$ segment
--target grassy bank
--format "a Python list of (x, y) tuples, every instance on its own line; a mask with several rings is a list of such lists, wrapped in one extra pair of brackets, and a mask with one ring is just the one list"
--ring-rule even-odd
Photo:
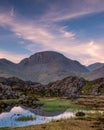
[(64, 99), (55, 97), (53, 98), (41, 98), (39, 99), (42, 104), (44, 104), (42, 108), (44, 110), (42, 111), (53, 112), (62, 112), (68, 109), (77, 110), (84, 110), (88, 109), (86, 106), (74, 104), (73, 101), (72, 101), (68, 99)]
[(6, 99), (4, 100), (0, 100), (0, 103), (17, 103), (22, 99)]

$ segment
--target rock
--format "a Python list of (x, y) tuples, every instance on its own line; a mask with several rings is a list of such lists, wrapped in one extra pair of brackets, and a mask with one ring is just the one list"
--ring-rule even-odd
[(80, 117), (85, 116), (85, 113), (83, 112), (77, 112), (75, 115)]
[(79, 97), (80, 93), (80, 91), (85, 84), (86, 81), (82, 78), (74, 77), (71, 76), (71, 77), (64, 78), (63, 80), (57, 81), (53, 83), (51, 83), (46, 86), (47, 88), (48, 90), (49, 88), (50, 94), (51, 95), (52, 94), (56, 96), (65, 96), (71, 98), (75, 98)]

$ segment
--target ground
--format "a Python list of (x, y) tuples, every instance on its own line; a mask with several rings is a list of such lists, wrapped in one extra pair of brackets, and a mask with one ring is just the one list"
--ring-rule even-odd
[[(15, 128), (0, 128), (0, 130), (104, 130), (104, 111), (103, 112), (103, 116), (98, 113), (94, 114), (90, 114), (86, 116), (88, 117), (78, 117), (73, 119), (61, 120), (53, 121), (49, 123), (40, 125), (31, 126), (27, 127)], [(104, 110), (103, 107), (104, 103), (104, 96), (93, 96), (87, 95), (85, 96), (81, 96), (80, 98), (71, 100), (69, 99), (63, 99), (58, 97), (44, 98), (40, 98), (40, 101), (43, 105), (42, 109), (47, 112), (53, 112), (60, 111), (60, 112), (64, 111), (69, 108), (69, 109), (78, 110), (76, 109), (87, 110), (89, 107), (92, 110)]]

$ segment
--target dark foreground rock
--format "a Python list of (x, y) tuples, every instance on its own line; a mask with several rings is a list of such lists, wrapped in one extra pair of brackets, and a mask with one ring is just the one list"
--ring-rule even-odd
[(36, 96), (34, 95), (47, 96), (59, 96), (72, 97), (74, 98), (79, 97), (80, 93), (80, 91), (85, 84), (87, 82), (82, 78), (80, 78), (71, 76), (66, 78), (65, 78), (62, 80), (61, 80), (47, 84), (48, 85), (42, 85), (42, 84), (29, 81), (24, 81), (14, 77), (12, 78), (0, 78), (0, 99), (15, 99), (20, 98), (24, 99), (28, 97), (32, 97), (32, 98)]
[(40, 86), (40, 84), (38, 83), (33, 83), (30, 81), (23, 81), (17, 78), (13, 77), (14, 78), (0, 78), (0, 113), (2, 112), (9, 111), (15, 106), (23, 106), (28, 107), (35, 108), (41, 105), (42, 104), (37, 103), (38, 101), (38, 100), (35, 96), (34, 91), (32, 85), (34, 86), (37, 85), (35, 86)]

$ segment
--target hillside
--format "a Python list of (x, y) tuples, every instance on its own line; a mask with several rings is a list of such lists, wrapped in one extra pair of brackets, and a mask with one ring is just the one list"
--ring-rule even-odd
[(104, 66), (104, 63), (100, 63), (99, 62), (92, 64), (88, 66), (87, 67), (88, 70), (91, 71), (98, 69)]
[(104, 66), (100, 68), (88, 73), (88, 74), (85, 75), (85, 78), (88, 80), (92, 80), (100, 78), (103, 78), (104, 76)]

